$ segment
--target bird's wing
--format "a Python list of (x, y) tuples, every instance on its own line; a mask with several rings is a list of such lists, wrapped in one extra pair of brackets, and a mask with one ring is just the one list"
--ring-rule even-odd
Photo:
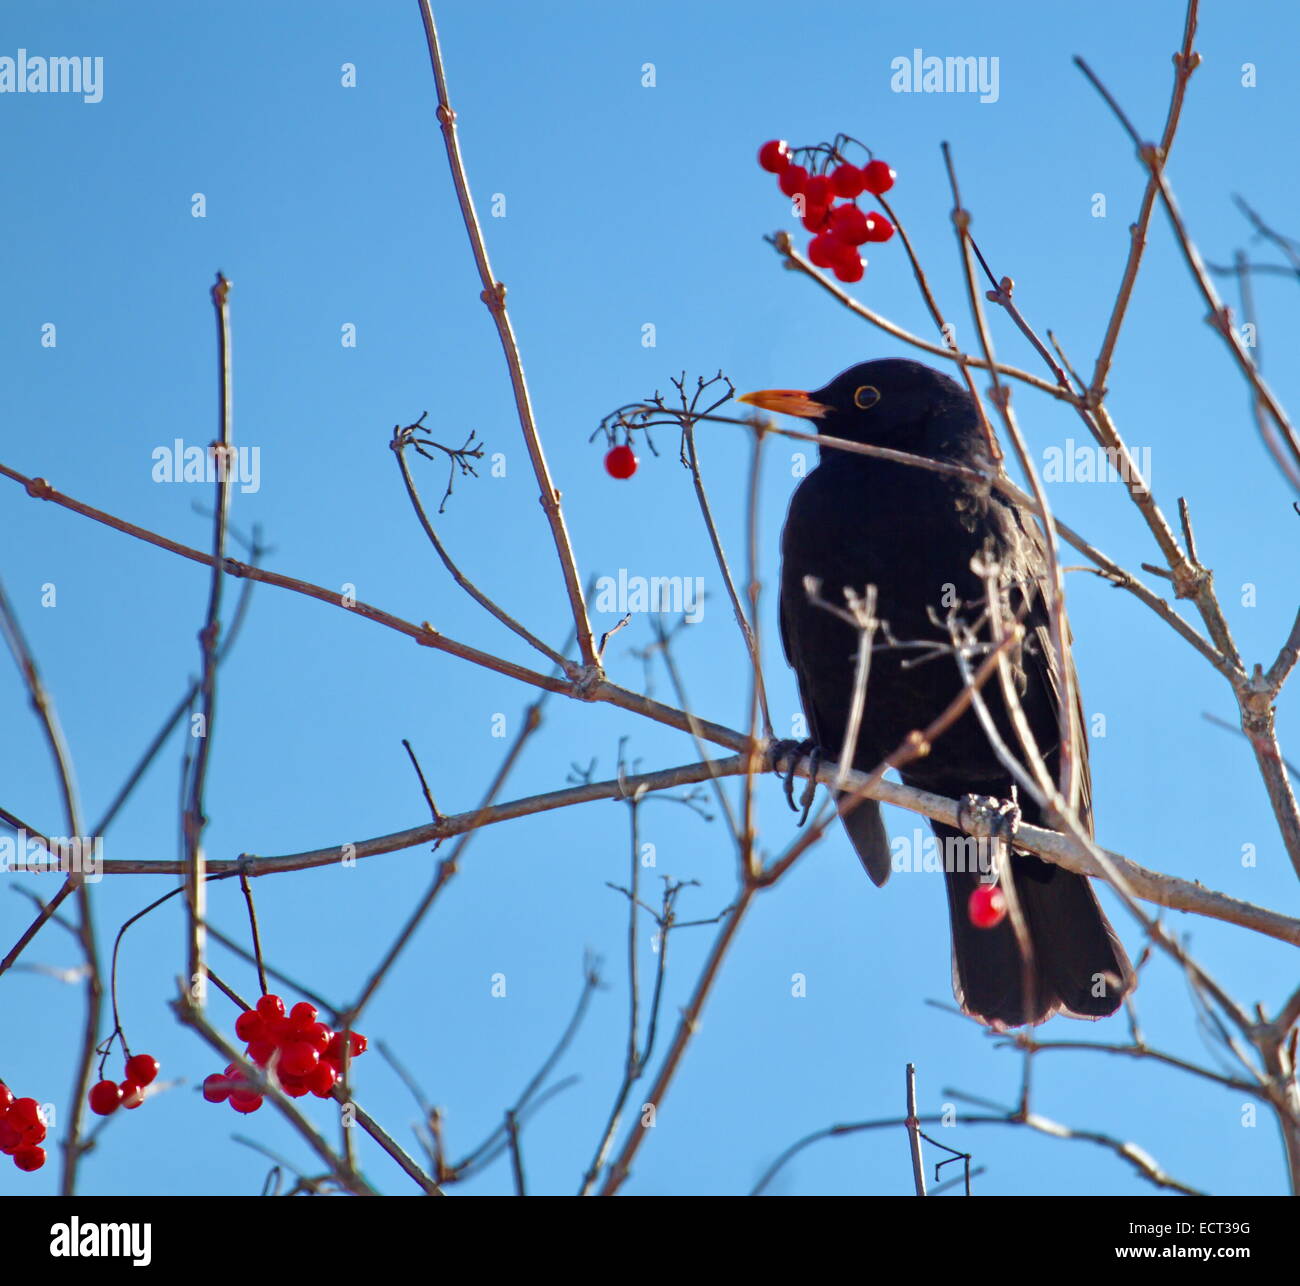
[[(1050, 613), (1050, 586), (1046, 572), (1048, 561), (1042, 535), (1033, 515), (1017, 506), (1001, 505), (1000, 510), (1015, 527), (1011, 547), (1022, 551), (1022, 556), (1013, 559), (1011, 605), (1014, 612), (1023, 609), (1027, 645), (1023, 650), (1027, 705), (1036, 691), (1044, 697), (1051, 720), (1058, 725), (1048, 733), (1035, 731), (1050, 769), (1056, 774), (1059, 762), (1059, 714), (1063, 693), (1059, 661), (1052, 643)], [(1071, 651), (1068, 664), (1073, 691), (1071, 735), (1078, 765), (1075, 807), (1090, 836), (1093, 832), (1091, 779), (1086, 724), (1077, 673)], [(1067, 645), (1073, 639), (1067, 618), (1064, 622)]]

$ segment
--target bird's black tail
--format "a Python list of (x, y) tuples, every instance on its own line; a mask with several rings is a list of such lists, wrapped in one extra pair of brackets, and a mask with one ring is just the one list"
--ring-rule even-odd
[[(993, 929), (979, 929), (970, 921), (969, 897), (981, 878), (978, 870), (945, 870), (952, 936), (954, 992), (964, 1011), (990, 1025), (1016, 1026), (1042, 1022), (1059, 1011), (1078, 1018), (1100, 1018), (1115, 1012), (1137, 980), (1121, 943), (1101, 909), (1089, 879), (1024, 854), (1014, 854), (1010, 867), (1032, 949), (1032, 967), (1025, 969), (1009, 914)], [(956, 851), (966, 838), (952, 828), (933, 824), (943, 851)]]

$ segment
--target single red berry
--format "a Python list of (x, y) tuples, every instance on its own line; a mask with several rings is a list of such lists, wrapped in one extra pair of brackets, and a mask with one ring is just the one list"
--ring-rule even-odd
[(867, 233), (866, 240), (872, 242), (885, 242), (894, 235), (894, 226), (884, 215), (873, 211), (867, 218)]
[(281, 1077), (297, 1078), (308, 1075), (319, 1063), (319, 1053), (310, 1043), (299, 1041), (288, 1045), (282, 1050), (278, 1070)]
[(261, 1094), (245, 1090), (231, 1092), (229, 1099), (230, 1105), (237, 1113), (248, 1114), (256, 1111), (262, 1106), (263, 1098)]
[(605, 456), (605, 468), (611, 477), (622, 480), (629, 478), (636, 472), (639, 462), (635, 453), (630, 445), (624, 444), (611, 448)]
[(230, 1077), (222, 1073), (213, 1073), (206, 1077), (203, 1083), (202, 1090), (204, 1099), (211, 1103), (220, 1103), (225, 1101), (229, 1098), (231, 1091)]
[(837, 167), (833, 172), (831, 178), (836, 192), (839, 196), (851, 199), (856, 197), (864, 190), (865, 182), (862, 170), (859, 167), (846, 163)]
[(290, 1012), (290, 1021), (295, 1028), (306, 1028), (317, 1021), (318, 1015), (316, 1008), (307, 1002), (300, 1002), (295, 1004)]
[(988, 929), (995, 927), (1003, 920), (1006, 914), (1006, 901), (1002, 890), (996, 885), (980, 884), (971, 892), (968, 902), (968, 915), (971, 923), (977, 928)]
[(22, 1141), (25, 1146), (35, 1145), (44, 1142), (47, 1136), (47, 1128), (43, 1123), (28, 1127), (22, 1131)]
[(43, 1167), (46, 1160), (46, 1154), (44, 1149), (38, 1146), (25, 1146), (19, 1148), (13, 1155), (14, 1162), (18, 1169), (27, 1172), (32, 1172)]
[(833, 271), (838, 280), (845, 283), (854, 283), (862, 279), (865, 271), (865, 263), (856, 253), (853, 257), (840, 259), (835, 263)]
[(299, 1098), (304, 1096), (309, 1092), (310, 1086), (309, 1078), (302, 1076), (292, 1076), (284, 1074), (279, 1077), (281, 1086), (285, 1094), (292, 1098)]
[(145, 1096), (144, 1087), (132, 1080), (128, 1079), (121, 1082), (120, 1087), (122, 1097), (121, 1106), (126, 1109), (131, 1110), (137, 1108), (143, 1103)]
[(269, 1041), (263, 1040), (255, 1040), (248, 1045), (247, 1053), (250, 1060), (260, 1066), (265, 1066), (274, 1054), (276, 1046)]
[(827, 206), (809, 203), (806, 207), (806, 211), (801, 221), (806, 230), (815, 234), (824, 231), (827, 226), (831, 211)]
[(23, 1129), (39, 1124), (43, 1124), (43, 1116), (39, 1105), (34, 1098), (26, 1097), (15, 1099), (10, 1106), (6, 1120), (16, 1128)]
[(308, 1078), (308, 1082), (311, 1092), (318, 1097), (328, 1097), (339, 1078), (336, 1070), (330, 1063), (322, 1061), (312, 1072)]
[(159, 1061), (154, 1057), (147, 1054), (137, 1054), (128, 1059), (125, 1066), (126, 1075), (129, 1080), (140, 1086), (147, 1086), (155, 1080), (159, 1071)]
[(6, 1084), (0, 1081), (0, 1116), (3, 1116), (10, 1106), (14, 1101), (14, 1096)]
[(805, 190), (805, 186), (809, 180), (808, 170), (801, 166), (791, 164), (782, 171), (778, 180), (778, 186), (783, 193), (792, 198)]
[(262, 1017), (256, 1009), (242, 1011), (236, 1020), (234, 1029), (236, 1034), (242, 1041), (249, 1042), (264, 1039), (264, 1023)]
[(765, 170), (772, 173), (779, 174), (790, 165), (788, 143), (783, 140), (771, 140), (762, 145), (758, 154), (759, 165)]
[(882, 194), (891, 189), (895, 182), (896, 174), (892, 168), (882, 161), (874, 160), (862, 169), (863, 183), (864, 189), (876, 195)]
[(88, 1103), (90, 1108), (95, 1114), (103, 1116), (109, 1115), (117, 1109), (121, 1102), (121, 1091), (118, 1085), (110, 1080), (103, 1080), (91, 1088), (88, 1097)]
[[(333, 1036), (325, 1056), (335, 1067), (341, 1067), (344, 1059), (344, 1032), (337, 1032)], [(351, 1057), (356, 1058), (366, 1051), (368, 1043), (365, 1036), (357, 1032), (352, 1032), (350, 1041)]]
[(318, 1021), (303, 1029), (301, 1036), (303, 1040), (310, 1044), (320, 1053), (324, 1053), (328, 1048), (334, 1033), (327, 1025)]
[(833, 265), (839, 248), (841, 244), (831, 232), (823, 232), (813, 238), (808, 247), (808, 257), (814, 266), (825, 269)]
[(284, 1002), (277, 994), (267, 994), (259, 998), (256, 1007), (257, 1012), (265, 1019), (275, 1020), (284, 1018), (286, 1013)]
[(809, 206), (814, 204), (829, 207), (835, 198), (835, 190), (831, 178), (826, 175), (817, 175), (809, 177), (805, 185), (803, 191)]
[(831, 227), (834, 234), (840, 241), (853, 246), (860, 245), (869, 239), (869, 222), (867, 216), (855, 205), (845, 204), (837, 207), (831, 214)]

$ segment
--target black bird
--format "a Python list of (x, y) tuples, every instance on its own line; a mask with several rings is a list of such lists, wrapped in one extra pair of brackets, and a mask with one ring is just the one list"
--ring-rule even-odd
[[(810, 600), (805, 578), (819, 580), (822, 601), (843, 606), (842, 590), (876, 586), (876, 617), (885, 624), (876, 638), (853, 767), (871, 771), (914, 729), (924, 729), (963, 688), (945, 621), (953, 610), (987, 643), (990, 626), (984, 617), (985, 583), (972, 567), (973, 558), (998, 565), (1007, 610), (1025, 625), (1025, 642), (1010, 658), (1022, 708), (1053, 777), (1057, 770), (1062, 685), (1050, 638), (1045, 551), (1033, 515), (980, 482), (830, 447), (820, 447), (820, 462), (799, 485), (792, 498), (782, 537), (780, 622), (786, 656), (795, 673), (812, 741), (826, 760), (839, 760), (852, 700), (858, 633), (853, 624)], [(994, 1027), (1038, 1023), (1058, 1012), (1093, 1019), (1113, 1013), (1136, 982), (1131, 966), (1087, 879), (1013, 848), (1010, 871), (1032, 946), (1029, 984), (1010, 915), (992, 930), (974, 927), (967, 908), (980, 871), (945, 869), (953, 949), (953, 987), (963, 1011)], [(813, 420), (820, 434), (969, 466), (987, 462), (983, 431), (974, 401), (956, 381), (915, 361), (889, 359), (854, 365), (817, 391), (765, 390), (739, 399), (757, 407)], [(974, 710), (967, 710), (934, 744), (929, 754), (900, 768), (905, 784), (945, 796), (1013, 798), (1013, 779), (993, 748)], [(842, 819), (869, 877), (880, 886), (891, 873), (889, 842), (877, 802), (864, 800)], [(1077, 813), (1092, 832), (1090, 776), (1077, 681), (1074, 742), (1079, 758)], [(996, 676), (981, 689), (1006, 748), (1021, 755)], [(941, 853), (968, 851), (959, 831), (933, 822)], [(1019, 799), (1025, 820), (1044, 824), (1033, 799)], [(889, 642), (933, 641), (935, 648), (894, 647)]]

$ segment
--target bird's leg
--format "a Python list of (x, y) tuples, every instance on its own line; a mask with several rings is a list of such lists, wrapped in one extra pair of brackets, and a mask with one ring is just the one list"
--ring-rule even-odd
[[(820, 762), (820, 749), (812, 739), (797, 740), (782, 739), (771, 742), (769, 749), (769, 760), (774, 770), (783, 777), (785, 795), (791, 811), (798, 812), (803, 805), (803, 816), (799, 824), (806, 818), (810, 802), (808, 789), (798, 805), (794, 801), (794, 780), (799, 762), (806, 756), (812, 756), (814, 777), (808, 784), (815, 793), (815, 771)], [(783, 760), (788, 760), (788, 766), (783, 771), (780, 766)]]
[(813, 744), (809, 750), (810, 768), (809, 775), (800, 802), (803, 809), (796, 825), (801, 828), (806, 822), (815, 798), (818, 784), (817, 777), (821, 764), (821, 753), (819, 745)]
[(1002, 839), (1009, 844), (1014, 838), (1021, 820), (1021, 810), (1015, 800), (1004, 800), (994, 796), (967, 794), (958, 801), (958, 826), (964, 833), (977, 837)]
[(1015, 799), (1004, 800), (994, 796), (967, 794), (958, 801), (958, 826), (966, 834), (980, 838), (991, 838), (1003, 840), (1009, 846), (1016, 834), (1021, 820), (1021, 811)]
[(1015, 799), (1004, 800), (997, 797), (967, 794), (958, 801), (958, 825), (961, 830), (983, 842), (992, 839), (994, 846), (988, 855), (990, 863), (988, 876), (982, 878), (982, 882), (996, 882), (999, 869), (1011, 850), (1011, 845), (1021, 820), (1021, 811)]

